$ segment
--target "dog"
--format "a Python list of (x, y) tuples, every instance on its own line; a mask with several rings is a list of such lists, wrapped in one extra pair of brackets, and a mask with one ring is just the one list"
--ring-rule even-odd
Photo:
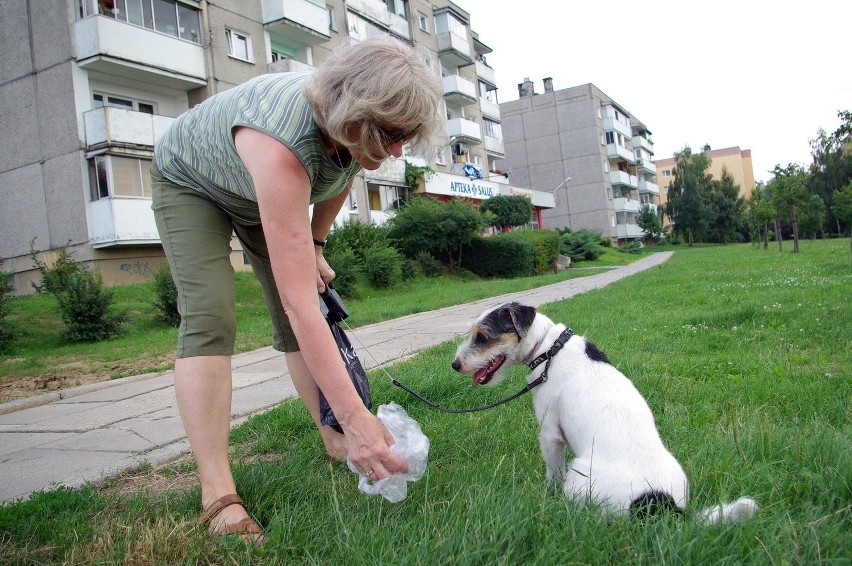
[[(546, 480), (552, 485), (560, 482), (566, 496), (580, 504), (595, 503), (611, 518), (631, 514), (644, 516), (668, 509), (682, 514), (689, 499), (688, 479), (679, 462), (664, 446), (647, 402), (629, 379), (621, 373), (595, 345), (528, 306), (511, 301), (486, 310), (472, 325), (469, 335), (458, 347), (452, 366), (457, 372), (473, 376), (473, 386), (494, 385), (502, 379), (508, 366), (524, 363), (534, 369), (527, 378), (540, 428), (539, 444), (546, 467)], [(745, 520), (754, 515), (758, 507), (753, 499), (744, 497), (732, 503), (714, 506), (701, 512), (700, 519), (708, 525), (723, 520)], [(566, 469), (565, 445), (576, 455)], [(536, 384), (545, 371), (546, 381)]]

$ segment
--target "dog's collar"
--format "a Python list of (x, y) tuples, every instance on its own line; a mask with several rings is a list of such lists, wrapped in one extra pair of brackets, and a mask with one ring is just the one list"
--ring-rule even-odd
[(525, 358), (524, 362), (532, 371), (541, 364), (549, 360), (558, 353), (573, 335), (573, 331), (569, 328), (566, 328), (557, 338), (551, 347), (545, 352), (530, 361), (527, 360), (537, 351), (541, 344), (541, 341), (532, 349), (529, 355)]

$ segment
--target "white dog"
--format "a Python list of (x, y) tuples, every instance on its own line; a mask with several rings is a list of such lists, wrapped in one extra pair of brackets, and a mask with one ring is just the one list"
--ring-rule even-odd
[[(681, 513), (688, 503), (688, 480), (680, 464), (664, 446), (647, 403), (632, 383), (590, 342), (529, 307), (514, 302), (499, 305), (483, 313), (473, 324), (469, 336), (458, 348), (452, 367), (459, 372), (473, 375), (473, 385), (495, 384), (502, 378), (506, 367), (523, 363), (534, 369), (527, 379), (530, 386), (545, 373), (545, 381), (532, 387), (534, 409), (541, 427), (539, 440), (549, 482), (562, 481), (565, 494), (579, 503), (595, 502), (611, 517), (633, 512), (642, 515), (667, 507)], [(740, 520), (752, 517), (758, 506), (751, 498), (742, 498), (731, 504), (719, 505), (701, 512), (704, 522), (710, 524), (722, 519)], [(565, 445), (576, 455), (565, 472)]]

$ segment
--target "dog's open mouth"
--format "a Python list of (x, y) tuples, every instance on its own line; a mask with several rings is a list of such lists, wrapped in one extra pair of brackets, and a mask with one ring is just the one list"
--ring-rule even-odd
[(487, 366), (477, 371), (473, 376), (473, 385), (483, 385), (489, 382), (497, 371), (506, 360), (506, 356), (502, 354), (491, 360)]

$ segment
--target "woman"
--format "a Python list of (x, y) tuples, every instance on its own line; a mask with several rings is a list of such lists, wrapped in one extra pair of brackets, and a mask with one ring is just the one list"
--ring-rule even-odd
[[(212, 534), (237, 534), (249, 540), (259, 540), (262, 529), (248, 514), (237, 494), (228, 459), (232, 383), (231, 364), (235, 334), (234, 279), (229, 257), (232, 230), (238, 236), (262, 287), (274, 330), (273, 346), (284, 353), (290, 375), (321, 433), (328, 455), (339, 460), (348, 456), (365, 476), (375, 481), (406, 470), (406, 465), (390, 451), (392, 436), (364, 406), (352, 385), (319, 307), (317, 294), (335, 275), (322, 255), (325, 239), (350, 189), (352, 177), (362, 168), (374, 171), (390, 156), (400, 157), (403, 143), (428, 143), (436, 128), (441, 89), (436, 75), (427, 67), (423, 58), (402, 42), (383, 35), (335, 52), (314, 74), (285, 73), (262, 76), (210, 98), (179, 117), (157, 144), (152, 170), (154, 215), (177, 289), (181, 319), (175, 368), (175, 389), (180, 413), (199, 470), (204, 521)], [(323, 390), (346, 435), (319, 424), (317, 387)]]

